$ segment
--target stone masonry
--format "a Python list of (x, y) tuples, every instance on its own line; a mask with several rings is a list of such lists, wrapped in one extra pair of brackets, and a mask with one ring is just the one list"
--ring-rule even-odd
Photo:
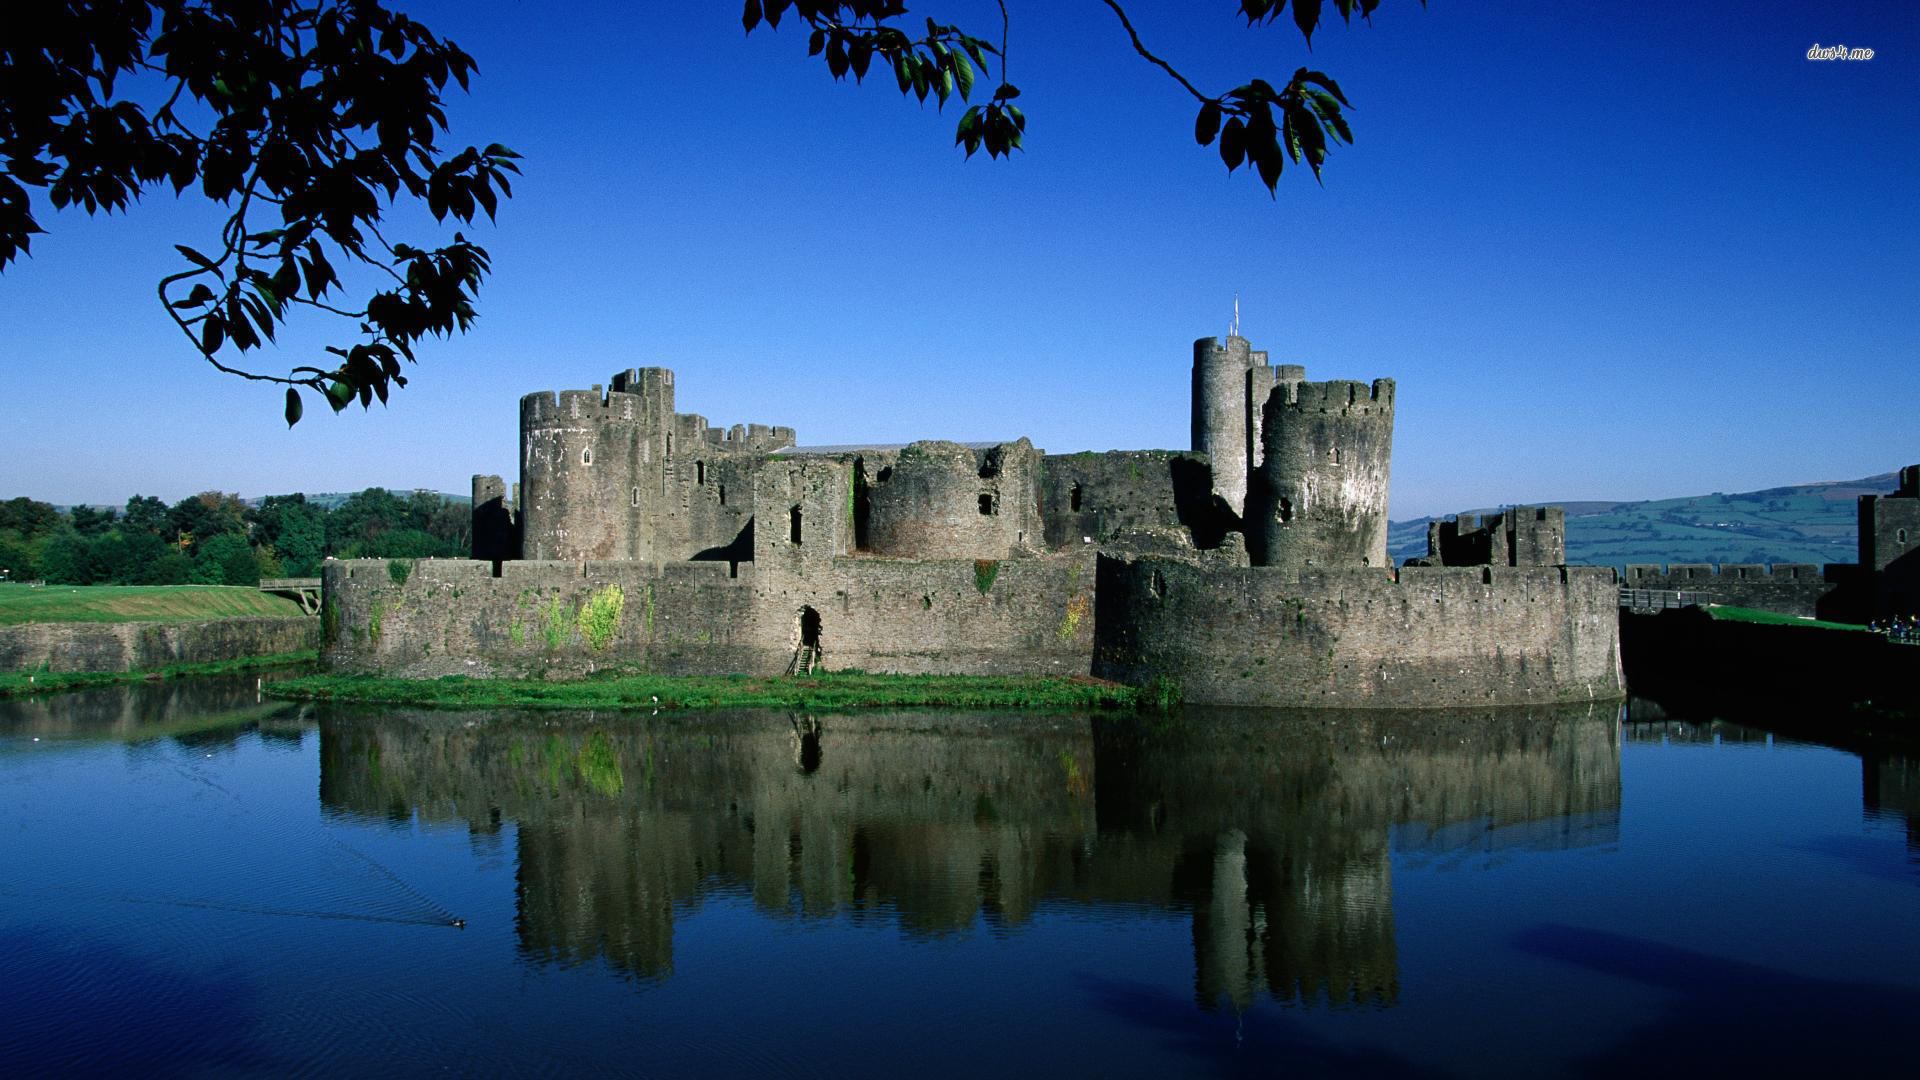
[(1138, 684), (1172, 682), (1191, 701), (1341, 707), (1418, 707), (1587, 701), (1621, 694), (1612, 571), (1564, 567), (1564, 521), (1552, 507), (1470, 525), (1472, 556), (1435, 557), (1433, 567), (1392, 568), (1384, 553), (1395, 387), (1392, 380), (1308, 382), (1302, 365), (1277, 365), (1239, 336), (1194, 343), (1192, 448), (1048, 456), (1023, 438), (1004, 442), (806, 447), (788, 427), (718, 426), (674, 410), (674, 373), (661, 368), (628, 369), (604, 387), (531, 394), (521, 400), (521, 477), (511, 500), (500, 477), (475, 477), (474, 560), (330, 562), (324, 570), (326, 657), (338, 669), (429, 676), (457, 673), (567, 676), (608, 669), (772, 675), (801, 666), (913, 673), (1086, 674)]

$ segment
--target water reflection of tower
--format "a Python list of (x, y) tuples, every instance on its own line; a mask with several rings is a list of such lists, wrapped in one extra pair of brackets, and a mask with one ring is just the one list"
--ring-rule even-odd
[(1098, 817), (1101, 856), (1131, 848), (1177, 846), (1171, 899), (1193, 911), (1196, 995), (1202, 1007), (1248, 1004), (1262, 986), (1282, 1001), (1392, 1003), (1399, 996), (1390, 853), (1398, 847), (1432, 850), (1565, 847), (1607, 842), (1616, 837), (1619, 800), (1618, 743), (1611, 711), (1577, 708), (1477, 716), (1362, 714), (1280, 721), (1270, 715), (1221, 713), (1169, 731), (1125, 720), (1096, 722)]
[(1870, 813), (1901, 816), (1905, 818), (1907, 843), (1910, 850), (1920, 852), (1920, 759), (1881, 753), (1862, 753), (1863, 804)]
[(1177, 734), (1149, 733), (1125, 723), (1099, 725), (1096, 774), (1102, 847), (1132, 842), (1175, 846), (1170, 899), (1192, 910), (1196, 997), (1203, 1007), (1214, 1008), (1222, 998), (1238, 1008), (1248, 1006), (1262, 987), (1281, 1000), (1390, 1003), (1398, 997), (1398, 980), (1386, 824), (1342, 790), (1342, 774), (1323, 741), (1239, 725), (1196, 725)]
[(1340, 714), (1337, 720), (1193, 711), (1172, 730), (1102, 716), (1089, 727), (940, 714), (791, 719), (783, 715), (738, 715), (637, 729), (584, 722), (467, 725), (456, 715), (321, 723), (321, 798), (328, 807), (377, 819), (463, 820), (479, 835), (515, 822), (517, 933), (522, 954), (541, 963), (598, 963), (643, 978), (673, 971), (674, 924), (717, 892), (747, 897), (770, 919), (840, 916), (895, 924), (911, 938), (1022, 924), (1046, 902), (1136, 905), (1191, 913), (1196, 994), (1205, 1006), (1248, 1003), (1263, 990), (1286, 1001), (1390, 1003), (1398, 996), (1391, 853), (1449, 851), (1600, 843), (1615, 835), (1619, 799), (1617, 729), (1609, 709), (1506, 716)]

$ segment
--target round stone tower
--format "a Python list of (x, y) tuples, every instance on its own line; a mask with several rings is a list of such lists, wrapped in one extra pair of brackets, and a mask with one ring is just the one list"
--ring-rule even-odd
[(1258, 565), (1288, 568), (1390, 567), (1386, 549), (1388, 495), (1395, 389), (1392, 379), (1377, 379), (1371, 384), (1349, 381), (1279, 383), (1265, 403), (1261, 430), (1264, 455), (1260, 492), (1255, 494), (1260, 520), (1247, 523)]
[(1249, 372), (1256, 362), (1248, 339), (1230, 335), (1223, 344), (1214, 336), (1195, 340), (1191, 403), (1191, 449), (1209, 455), (1215, 490), (1237, 514), (1244, 512), (1249, 472)]
[(673, 408), (672, 372), (651, 367), (616, 375), (611, 393), (600, 388), (529, 394), (521, 399), (521, 521), (523, 558), (537, 560), (651, 559), (655, 512), (663, 497), (664, 467)]

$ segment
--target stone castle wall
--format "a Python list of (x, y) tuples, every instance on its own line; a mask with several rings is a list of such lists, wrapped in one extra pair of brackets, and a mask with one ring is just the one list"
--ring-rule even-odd
[(1920, 464), (1901, 468), (1898, 489), (1891, 495), (1862, 497), (1859, 506), (1860, 565), (1874, 575), (1873, 615), (1882, 618), (1898, 615), (1910, 618), (1920, 615)]
[(1501, 566), (1560, 565), (1565, 563), (1565, 511), (1559, 506), (1517, 506), (1480, 518), (1470, 514), (1457, 515), (1453, 520), (1430, 521), (1428, 528), (1428, 554), (1419, 565), (1436, 566), (1496, 565)]
[(320, 644), (321, 621), (310, 617), (241, 617), (177, 622), (65, 623), (34, 623), (0, 626), (0, 671), (115, 672), (148, 670), (183, 664), (198, 664), (300, 652), (316, 648)]
[(755, 424), (721, 430), (699, 415), (675, 413), (673, 372), (661, 368), (631, 369), (614, 377), (611, 388), (527, 394), (521, 401), (521, 489), (519, 513), (522, 555), (531, 560), (631, 560), (670, 562), (699, 558), (724, 559), (732, 544), (743, 543), (751, 505), (755, 470), (767, 453), (793, 444), (793, 429)]
[(1554, 511), (1493, 520), (1503, 555), (1488, 572), (1392, 579), (1384, 547), (1395, 388), (1393, 380), (1308, 382), (1300, 365), (1273, 366), (1242, 337), (1195, 342), (1192, 453), (1145, 451), (1046, 457), (1025, 439), (990, 445), (927, 441), (899, 447), (794, 449), (792, 429), (754, 425), (723, 432), (698, 416), (675, 413), (673, 372), (653, 367), (616, 374), (609, 389), (530, 394), (521, 401), (522, 481), (513, 508), (498, 477), (475, 478), (476, 561), (359, 561), (326, 566), (326, 654), (337, 668), (414, 675), (572, 675), (611, 668), (659, 672), (778, 674), (803, 657), (825, 668), (907, 673), (1103, 675), (1137, 683), (1173, 677), (1195, 701), (1352, 707), (1546, 702), (1617, 695), (1620, 687), (1611, 571), (1511, 571), (1562, 557), (1565, 520)]
[(865, 504), (864, 536), (855, 537), (855, 548), (900, 558), (1006, 558), (1038, 549), (1042, 541), (1037, 491), (1041, 456), (1025, 438), (978, 451), (953, 442), (931, 441), (912, 443), (865, 476), (854, 496)]
[(683, 563), (660, 569), (646, 563), (521, 561), (504, 563), (497, 578), (490, 563), (464, 560), (330, 560), (323, 569), (326, 597), (323, 658), (333, 669), (414, 677), (573, 676), (614, 667), (682, 674), (770, 671), (785, 659), (767, 651), (753, 637), (751, 563), (732, 578), (725, 563)]
[(1615, 573), (1609, 568), (1402, 568), (1397, 581), (1386, 572), (1366, 569), (1299, 573), (1270, 568), (1206, 569), (1165, 558), (1122, 559), (1102, 556), (1098, 570), (1099, 601), (1093, 674), (1139, 686), (1170, 678), (1191, 701), (1237, 705), (1399, 708), (1541, 703), (1616, 698), (1622, 694)]
[(1237, 516), (1215, 492), (1211, 466), (1204, 454), (1149, 450), (1047, 455), (1042, 459), (1039, 498), (1044, 546), (1056, 551), (1102, 544), (1130, 534), (1173, 535), (1184, 529), (1198, 549), (1218, 547), (1228, 530), (1237, 527)]
[(1707, 603), (1756, 609), (1784, 614), (1849, 622), (1866, 620), (1865, 607), (1870, 601), (1862, 587), (1865, 580), (1856, 564), (1725, 564), (1717, 566), (1712, 564), (1634, 564), (1627, 567), (1623, 585), (1638, 589), (1676, 590), (1699, 594)]
[(905, 673), (1084, 674), (1091, 664), (1093, 559), (1090, 553), (1073, 558), (996, 561), (831, 557), (803, 572), (747, 561), (732, 575), (724, 562), (678, 564), (507, 562), (495, 578), (488, 562), (426, 559), (410, 563), (404, 582), (395, 580), (392, 560), (331, 561), (326, 565), (325, 658), (335, 670), (375, 672), (406, 677), (472, 676), (569, 677), (612, 668), (674, 674), (780, 674), (799, 645), (802, 613), (810, 607), (817, 616), (823, 667)]

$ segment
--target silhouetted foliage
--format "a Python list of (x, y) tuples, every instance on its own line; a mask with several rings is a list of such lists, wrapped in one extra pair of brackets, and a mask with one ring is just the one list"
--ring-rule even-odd
[[(447, 128), (441, 95), (450, 79), (466, 88), (474, 59), (420, 23), (369, 0), (71, 0), (15, 15), (0, 44), (0, 268), (28, 249), (37, 224), (28, 189), (42, 188), (52, 206), (117, 211), (161, 184), (183, 194), (190, 186), (232, 210), (216, 243), (177, 247), (186, 267), (159, 282), (160, 300), (196, 350), (223, 372), (287, 385), (285, 418), (291, 426), (302, 414), (300, 388), (316, 391), (337, 411), (357, 398), (364, 407), (405, 383), (400, 366), (423, 336), (465, 330), (475, 317), (471, 300), (489, 269), (488, 254), (456, 231), (451, 243), (429, 249), (387, 239), (379, 229), (384, 207), (401, 196), (423, 200), (438, 221), (494, 215), (518, 156), (501, 145), (445, 153), (433, 140)], [(359, 342), (328, 347), (325, 364), (294, 366), (285, 377), (242, 369), (221, 358), (269, 343), (295, 306), (338, 317), (358, 326)], [(384, 275), (385, 287), (343, 308), (333, 298), (345, 286), (336, 265), (362, 264)], [(122, 91), (153, 88), (165, 99), (151, 111)]]
[[(472, 57), (419, 22), (370, 0), (70, 0), (9, 20), (0, 48), (0, 266), (9, 265), (42, 229), (33, 214), (33, 188), (56, 208), (122, 211), (149, 189), (192, 189), (232, 210), (215, 241), (176, 245), (183, 268), (159, 281), (159, 299), (191, 346), (222, 373), (285, 385), (284, 417), (290, 426), (304, 416), (303, 391), (316, 392), (333, 410), (389, 398), (422, 337), (467, 331), (476, 316), (474, 299), (491, 266), (488, 253), (459, 232), (436, 248), (387, 239), (380, 227), (386, 209), (401, 198), (422, 200), (438, 222), (494, 218), (519, 155), (499, 144), (446, 152), (434, 140), (448, 128), (442, 96), (450, 80), (464, 89), (477, 66)], [(822, 57), (832, 77), (863, 80), (877, 61), (917, 100), (971, 102), (977, 78), (997, 63), (1000, 77), (985, 102), (969, 104), (957, 122), (954, 144), (997, 159), (1023, 147), (1028, 123), (1008, 74), (1009, 14), (1002, 0), (999, 44), (931, 19), (909, 32), (902, 0), (745, 0), (741, 21), (748, 32), (791, 16), (807, 25), (809, 54)], [(1210, 94), (1148, 49), (1120, 3), (1105, 0), (1140, 57), (1162, 69), (1199, 103), (1193, 133), (1201, 146), (1215, 145), (1229, 172), (1247, 163), (1271, 194), (1287, 162), (1305, 162), (1318, 178), (1331, 144), (1352, 141), (1345, 96), (1333, 78), (1303, 66), (1279, 86), (1262, 78)], [(296, 307), (348, 321), (358, 335), (280, 376), (239, 366), (249, 352), (272, 342)], [(1278, 22), (1287, 0), (1238, 0), (1238, 11), (1252, 27)], [(1293, 0), (1291, 20), (1311, 45), (1323, 0)], [(356, 265), (375, 274), (381, 284), (362, 299), (340, 300)], [(1370, 17), (1380, 0), (1332, 0), (1342, 20)], [(160, 102), (150, 110), (128, 91), (148, 92)]]
[[(749, 33), (763, 24), (775, 30), (787, 14), (807, 24), (809, 56), (822, 56), (832, 77), (863, 81), (876, 60), (894, 75), (899, 90), (925, 102), (930, 95), (942, 107), (952, 95), (969, 102), (978, 70), (989, 71), (994, 57), (1001, 71), (998, 84), (988, 102), (968, 106), (958, 122), (954, 140), (970, 157), (983, 146), (992, 158), (1023, 148), (1027, 122), (1024, 111), (1012, 102), (1021, 95), (1006, 75), (1011, 18), (1003, 0), (999, 45), (928, 17), (924, 36), (900, 28), (909, 13), (903, 0), (745, 0), (742, 23)], [(1317, 179), (1332, 143), (1354, 141), (1343, 110), (1352, 107), (1334, 79), (1302, 66), (1279, 88), (1258, 78), (1216, 94), (1205, 93), (1174, 67), (1148, 49), (1121, 3), (1105, 0), (1140, 57), (1161, 68), (1200, 104), (1193, 131), (1199, 145), (1219, 144), (1219, 155), (1230, 172), (1247, 163), (1272, 194), (1287, 162), (1306, 162)], [(1275, 23), (1287, 7), (1286, 0), (1238, 0), (1238, 11), (1250, 27)], [(1321, 0), (1293, 0), (1292, 21), (1310, 45), (1324, 8)], [(1333, 7), (1347, 23), (1356, 11), (1368, 21), (1381, 0), (1333, 0)]]

